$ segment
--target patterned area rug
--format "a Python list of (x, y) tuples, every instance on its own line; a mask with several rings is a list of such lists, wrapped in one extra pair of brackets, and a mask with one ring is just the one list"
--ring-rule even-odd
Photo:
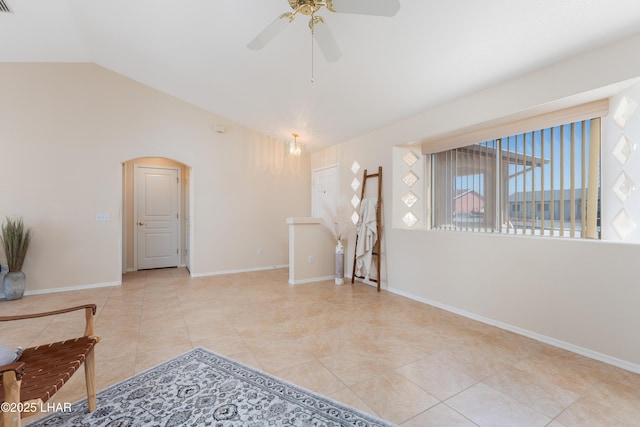
[(117, 427), (140, 426), (210, 426), (214, 427), (231, 426), (254, 427), (281, 426), (320, 427), (349, 426), (368, 427), (393, 425), (362, 412), (202, 348), (195, 349), (110, 387), (97, 394), (97, 411), (88, 414), (86, 399), (72, 405), (70, 411), (54, 413), (32, 423), (30, 427), (51, 426), (102, 426)]

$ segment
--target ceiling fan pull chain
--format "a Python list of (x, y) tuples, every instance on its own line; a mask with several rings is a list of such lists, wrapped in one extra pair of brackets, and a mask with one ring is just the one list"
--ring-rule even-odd
[[(314, 83), (314, 29), (312, 24), (311, 27), (311, 83)], [(314, 18), (312, 14), (311, 19), (312, 23)]]

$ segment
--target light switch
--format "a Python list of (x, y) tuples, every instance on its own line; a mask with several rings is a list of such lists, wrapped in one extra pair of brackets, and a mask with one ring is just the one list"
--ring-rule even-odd
[(108, 221), (110, 220), (110, 216), (109, 213), (97, 213), (96, 216), (96, 221)]

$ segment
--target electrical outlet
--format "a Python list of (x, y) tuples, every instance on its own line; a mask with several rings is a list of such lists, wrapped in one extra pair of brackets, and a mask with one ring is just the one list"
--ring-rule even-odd
[(110, 216), (109, 213), (97, 213), (96, 216), (96, 221), (108, 221), (110, 220)]
[(308, 263), (311, 264), (314, 262), (314, 258), (311, 254), (308, 258)]
[(257, 250), (257, 253), (260, 257), (263, 253), (263, 250), (264, 249), (260, 248)]

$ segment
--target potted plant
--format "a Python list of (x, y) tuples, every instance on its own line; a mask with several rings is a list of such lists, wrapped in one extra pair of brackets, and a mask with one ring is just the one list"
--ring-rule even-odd
[(2, 232), (0, 238), (5, 253), (8, 271), (3, 281), (3, 291), (7, 300), (21, 299), (23, 295), (26, 285), (26, 277), (22, 269), (23, 265), (32, 235), (32, 229), (25, 229), (23, 219), (14, 219), (7, 217), (5, 224), (2, 225)]

